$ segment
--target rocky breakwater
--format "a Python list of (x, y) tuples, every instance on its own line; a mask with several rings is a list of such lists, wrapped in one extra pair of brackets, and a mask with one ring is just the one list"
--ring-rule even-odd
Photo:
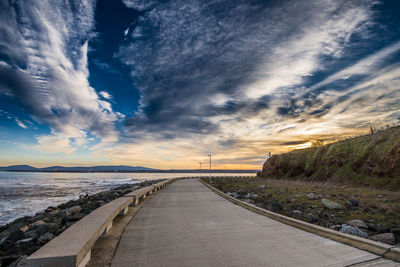
[(73, 200), (55, 207), (49, 207), (44, 211), (36, 214), (30, 217), (28, 216), (20, 218), (4, 226), (0, 226), (0, 266), (16, 266), (20, 260), (32, 254), (42, 246), (54, 238), (76, 222), (94, 210), (109, 202), (137, 189), (162, 181), (163, 180), (152, 180), (133, 185), (131, 184), (124, 185), (92, 195), (86, 195), (80, 196), (78, 200)]

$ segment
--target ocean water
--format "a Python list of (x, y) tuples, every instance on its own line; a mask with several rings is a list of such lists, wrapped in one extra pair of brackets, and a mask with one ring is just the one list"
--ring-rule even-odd
[[(0, 225), (4, 225), (22, 216), (30, 216), (51, 206), (56, 206), (73, 199), (78, 199), (80, 195), (93, 194), (125, 184), (132, 184), (139, 183), (144, 180), (149, 180), (188, 176), (199, 176), (199, 174), (193, 173), (50, 173), (28, 172), (0, 172)], [(227, 176), (254, 175), (254, 173), (246, 174), (237, 174), (222, 173), (217, 176)]]

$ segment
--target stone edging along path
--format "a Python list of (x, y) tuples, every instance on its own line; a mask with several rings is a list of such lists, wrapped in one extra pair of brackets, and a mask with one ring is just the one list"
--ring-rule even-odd
[(343, 233), (302, 221), (267, 210), (263, 209), (251, 204), (239, 200), (229, 196), (226, 194), (200, 179), (201, 184), (202, 183), (215, 193), (231, 202), (249, 210), (291, 226), (322, 236), (326, 238), (358, 248), (378, 255), (388, 259), (400, 262), (400, 248), (381, 243), (367, 239)]

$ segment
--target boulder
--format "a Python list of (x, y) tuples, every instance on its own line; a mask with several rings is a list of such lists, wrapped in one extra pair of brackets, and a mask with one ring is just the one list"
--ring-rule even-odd
[(321, 201), (321, 202), (326, 208), (331, 209), (341, 209), (341, 205), (340, 204), (325, 198), (324, 197)]
[(340, 231), (340, 232), (344, 233), (361, 237), (366, 238), (368, 237), (368, 234), (357, 227), (352, 226), (344, 224), (342, 224)]
[(309, 200), (314, 200), (318, 198), (316, 194), (312, 193), (309, 193), (306, 195)]
[(17, 244), (21, 244), (24, 245), (32, 242), (34, 239), (33, 237), (28, 237), (30, 238), (25, 238), (17, 241)]
[(22, 231), (18, 229), (18, 230), (12, 232), (8, 235), (7, 240), (10, 241), (14, 241), (14, 242), (25, 238), (25, 232)]
[(45, 223), (40, 225), (39, 225), (33, 228), (38, 235), (40, 236), (48, 232), (53, 234), (57, 234), (59, 227), (57, 224), (53, 223)]
[(265, 203), (264, 204), (268, 210), (273, 211), (271, 212), (276, 212), (282, 210), (283, 206), (278, 202), (272, 201), (268, 201)]
[(294, 217), (299, 218), (302, 216), (302, 212), (299, 210), (293, 210), (292, 213)]
[(25, 255), (21, 255), (23, 256), (18, 257), (18, 259), (12, 262), (8, 267), (14, 267), (27, 266), (24, 263), (26, 259), (29, 256)]
[(73, 214), (77, 213), (81, 211), (81, 206), (77, 205), (72, 207), (71, 207), (65, 210), (65, 214), (68, 216), (72, 215)]
[(351, 220), (346, 222), (347, 224), (348, 225), (360, 228), (367, 229), (368, 227), (362, 220), (356, 219), (355, 220)]
[(330, 229), (338, 231), (341, 229), (341, 225), (333, 225), (329, 226)]
[(44, 244), (55, 238), (55, 236), (51, 233), (48, 232), (44, 234), (39, 237), (38, 242), (40, 244)]
[(265, 185), (261, 185), (258, 187), (259, 190), (263, 190), (267, 187)]
[(311, 213), (308, 213), (306, 216), (307, 221), (311, 223), (314, 223), (318, 221), (318, 217)]
[(8, 255), (0, 257), (0, 266), (8, 266), (20, 258), (20, 255), (15, 254), (13, 255)]
[(357, 208), (359, 204), (359, 201), (357, 199), (353, 198), (352, 198), (348, 200), (347, 200), (345, 204), (347, 208)]
[(241, 189), (240, 188), (237, 192), (238, 196), (242, 198), (248, 193), (245, 191), (246, 190)]
[(388, 232), (389, 230), (389, 228), (384, 225), (378, 223), (374, 224), (376, 223), (369, 223), (368, 226), (368, 230), (372, 231), (373, 232), (381, 233)]
[(38, 220), (34, 222), (29, 225), (29, 227), (33, 227), (46, 223), (42, 220)]
[(395, 227), (397, 228), (393, 228), (391, 231), (394, 235), (397, 243), (398, 241), (400, 244), (400, 227)]
[(258, 198), (258, 194), (251, 194), (250, 198), (253, 200), (257, 200)]
[(393, 233), (381, 233), (383, 234), (379, 234), (369, 237), (372, 240), (384, 243), (391, 245), (395, 245), (396, 241), (395, 236)]

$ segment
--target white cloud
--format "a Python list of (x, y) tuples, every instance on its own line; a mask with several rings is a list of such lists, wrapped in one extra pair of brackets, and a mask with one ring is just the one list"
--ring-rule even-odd
[[(7, 17), (0, 18), (1, 28), (5, 31), (14, 33), (9, 43), (2, 43), (1, 52), (7, 53), (10, 58), (8, 66), (3, 66), (8, 73), (14, 73), (15, 80), (23, 80), (24, 83), (13, 81), (9, 90), (12, 95), (16, 97), (28, 107), (34, 119), (49, 126), (54, 137), (52, 141), (56, 140), (66, 146), (68, 138), (85, 138), (80, 132), (89, 131), (98, 138), (109, 140), (117, 140), (118, 133), (114, 125), (120, 116), (112, 110), (111, 104), (107, 101), (111, 96), (105, 92), (100, 94), (105, 100), (101, 99), (94, 89), (89, 84), (88, 79), (89, 73), (87, 64), (88, 40), (91, 36), (94, 23), (94, 15), (95, 1), (89, 1), (77, 1), (73, 3), (65, 2), (50, 3), (46, 1), (34, 1), (29, 4), (25, 1), (16, 1), (12, 6), (8, 6)], [(18, 53), (14, 53), (15, 47), (19, 48)], [(74, 145), (78, 145), (83, 142), (75, 142)], [(18, 8), (18, 12), (14, 12), (14, 8)], [(40, 146), (44, 143), (39, 139)], [(56, 136), (62, 137), (59, 141)]]
[(108, 100), (110, 100), (112, 98), (110, 94), (108, 92), (104, 91), (100, 91), (99, 94), (104, 98)]
[(38, 145), (33, 146), (32, 148), (41, 151), (48, 153), (64, 153), (69, 154), (73, 153), (76, 149), (72, 144), (70, 138), (57, 135), (46, 135), (38, 137), (37, 136)]
[(29, 127), (26, 125), (21, 121), (17, 118), (15, 118), (15, 120), (18, 126), (19, 126), (24, 129), (27, 129)]

